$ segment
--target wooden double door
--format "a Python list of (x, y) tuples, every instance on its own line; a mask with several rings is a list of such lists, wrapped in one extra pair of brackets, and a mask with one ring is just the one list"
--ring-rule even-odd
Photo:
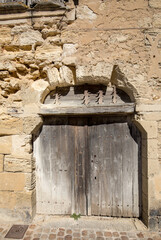
[(44, 119), (44, 124), (39, 135), (35, 141), (34, 150), (36, 159), (37, 213), (60, 214), (68, 214), (79, 213), (83, 215), (112, 216), (138, 217), (140, 213), (140, 182), (139, 178), (140, 174), (140, 134), (136, 127), (129, 123), (126, 118), (100, 116), (80, 117), (49, 117)]

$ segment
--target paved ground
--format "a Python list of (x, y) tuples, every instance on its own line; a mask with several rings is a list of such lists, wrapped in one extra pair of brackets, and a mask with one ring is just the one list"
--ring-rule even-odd
[[(82, 217), (77, 221), (68, 217), (62, 217), (37, 216), (34, 220), (32, 224), (30, 224), (27, 231), (22, 240), (43, 240), (47, 239), (52, 240), (52, 239), (61, 240), (65, 239), (66, 240), (91, 240), (89, 239), (102, 240), (106, 239), (109, 240), (161, 240), (161, 232), (154, 232), (148, 231), (142, 223), (138, 220), (131, 219), (95, 218), (88, 218)], [(0, 240), (10, 239), (4, 237), (12, 225), (17, 223), (8, 224), (0, 223)]]

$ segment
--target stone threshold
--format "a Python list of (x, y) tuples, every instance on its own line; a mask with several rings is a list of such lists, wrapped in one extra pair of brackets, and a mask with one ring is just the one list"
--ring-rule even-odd
[(47, 226), (55, 226), (53, 227), (58, 228), (62, 227), (67, 228), (70, 226), (71, 230), (77, 228), (82, 229), (86, 228), (87, 229), (91, 229), (95, 230), (96, 228), (102, 230), (107, 229), (105, 230), (116, 231), (121, 231), (119, 232), (126, 231), (146, 231), (148, 230), (146, 226), (144, 225), (142, 221), (136, 218), (125, 218), (109, 217), (89, 216), (82, 216), (77, 220), (75, 220), (69, 216), (61, 216), (45, 215), (37, 214), (33, 220), (32, 224), (40, 225), (44, 227)]

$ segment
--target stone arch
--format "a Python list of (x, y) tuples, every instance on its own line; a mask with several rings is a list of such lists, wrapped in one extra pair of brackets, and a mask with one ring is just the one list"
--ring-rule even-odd
[[(40, 83), (33, 83), (36, 85), (35, 89), (37, 92), (37, 84), (39, 89), (39, 85), (41, 84), (41, 94), (40, 93), (39, 102), (42, 103), (43, 103), (47, 95), (57, 87), (62, 86), (62, 87), (73, 86), (82, 85), (87, 83), (88, 84), (102, 84), (108, 86), (117, 86), (115, 87), (122, 90), (126, 93), (127, 93), (130, 98), (132, 102), (136, 102), (136, 97), (137, 99), (138, 93), (137, 88), (128, 80), (126, 76), (121, 70), (119, 66), (120, 65), (114, 65), (111, 73), (105, 80), (105, 77), (103, 75), (103, 81), (101, 80), (101, 76), (96, 80), (95, 81), (95, 76), (92, 77), (92, 76), (89, 77), (85, 75), (84, 78), (85, 78), (85, 82), (82, 77), (79, 81), (76, 80), (77, 78), (77, 76), (75, 76), (75, 80), (72, 84), (69, 84), (69, 82), (63, 82), (63, 84), (58, 81), (54, 83), (52, 81), (50, 84), (50, 79), (48, 79), (48, 83), (46, 80), (45, 83), (45, 84)], [(53, 75), (54, 80), (57, 77)], [(44, 80), (38, 80), (41, 82)], [(55, 72), (51, 73), (54, 74), (54, 73)], [(52, 76), (49, 77), (52, 78)], [(60, 77), (58, 76), (57, 76), (58, 78)]]

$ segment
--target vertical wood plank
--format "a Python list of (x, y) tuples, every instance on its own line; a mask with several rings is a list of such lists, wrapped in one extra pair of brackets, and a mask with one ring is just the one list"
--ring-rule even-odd
[[(99, 194), (100, 196), (99, 189), (100, 191), (99, 184), (99, 141), (98, 128), (96, 124), (96, 118), (95, 121), (91, 118), (90, 122), (89, 131), (89, 138), (88, 136), (89, 142), (90, 159), (91, 165), (91, 204), (91, 214), (94, 215), (99, 215), (100, 210), (99, 203)], [(97, 141), (97, 145), (96, 143)]]
[(40, 213), (45, 213), (44, 211), (44, 207), (46, 207), (46, 212), (49, 213), (50, 213), (50, 208), (51, 190), (49, 186), (50, 180), (50, 161), (48, 160), (48, 156), (45, 154), (44, 149), (45, 147), (46, 149), (46, 151), (50, 151), (50, 147), (47, 143), (47, 139), (50, 137), (50, 133), (49, 129), (45, 126), (43, 126), (38, 143), (37, 147), (39, 156), (37, 159), (37, 171), (38, 175), (37, 182), (38, 180), (36, 187), (37, 185), (37, 194), (38, 192), (37, 199), (38, 199), (37, 203), (37, 212)]
[(112, 209), (111, 216), (119, 216), (121, 215), (120, 210), (121, 207), (122, 209), (122, 189), (121, 185), (122, 181), (122, 140), (121, 142), (122, 137), (120, 131), (120, 124), (122, 128), (122, 122), (121, 124), (113, 122), (109, 124), (110, 128), (111, 136), (111, 160), (110, 158), (111, 166), (110, 178), (111, 192), (111, 201), (112, 205), (111, 207)]
[(106, 117), (103, 122), (104, 123), (101, 123), (99, 127), (100, 129), (100, 133), (101, 139), (100, 143), (102, 146), (100, 153), (100, 163), (101, 167), (100, 171), (101, 191), (101, 200), (100, 207), (101, 205), (101, 210), (100, 214), (103, 216), (111, 215), (110, 211), (111, 207), (110, 196), (111, 192), (110, 185), (110, 177), (109, 179), (111, 167), (109, 162), (111, 153), (110, 152), (111, 143), (109, 140), (109, 126), (110, 125), (106, 124)]
[(57, 154), (57, 158), (55, 166), (55, 169), (52, 170), (52, 172), (55, 172), (56, 177), (54, 186), (55, 188), (53, 199), (55, 198), (55, 211), (60, 214), (70, 214), (71, 212), (71, 196), (72, 198), (71, 189), (71, 159), (69, 158), (68, 145), (68, 134), (67, 136), (68, 130), (68, 126), (66, 121), (65, 120), (67, 119), (63, 119), (63, 122), (56, 126), (57, 132), (58, 130), (57, 135), (54, 144), (53, 148), (55, 148), (55, 144), (57, 146), (56, 148)]
[[(104, 150), (105, 158), (104, 175), (105, 175), (104, 184), (102, 191), (105, 191), (106, 203), (106, 216), (112, 216), (112, 194), (111, 194), (113, 190), (113, 185), (110, 183), (112, 182), (111, 179), (112, 176), (111, 175), (113, 163), (112, 158), (112, 150), (113, 144), (112, 146), (113, 136), (113, 130), (110, 123), (105, 125), (106, 129), (105, 136), (106, 141), (104, 141)], [(105, 212), (104, 213), (105, 215)]]
[(76, 121), (75, 131), (75, 135), (76, 141), (75, 139), (76, 144), (75, 149), (75, 156), (76, 174), (76, 186), (75, 184), (76, 192), (76, 212), (81, 214), (82, 215), (86, 215), (86, 197), (85, 192), (86, 194), (85, 185), (85, 172), (86, 150), (87, 152), (86, 143), (86, 131), (87, 119), (85, 118), (77, 118)]
[(90, 123), (90, 119), (88, 116), (87, 121), (86, 130), (85, 135), (86, 133), (86, 150), (87, 148), (85, 159), (85, 187), (86, 203), (86, 215), (90, 216), (91, 214), (91, 166), (90, 149), (90, 137), (89, 139), (90, 133), (90, 129), (89, 125)]
[(75, 211), (76, 213), (75, 208), (75, 200), (76, 202), (75, 195), (75, 147), (76, 149), (75, 144), (75, 125), (74, 127), (73, 122), (71, 118), (68, 118), (68, 140), (67, 138), (68, 144), (68, 156), (70, 160), (71, 164), (71, 173), (70, 171), (71, 177), (71, 213), (72, 215)]
[(124, 139), (123, 158), (123, 182), (122, 180), (123, 188), (123, 216), (126, 217), (131, 217), (133, 216), (132, 209), (132, 171), (133, 171), (132, 166), (133, 157), (131, 149), (133, 148), (130, 134), (130, 130), (127, 123), (123, 124), (123, 135)]

